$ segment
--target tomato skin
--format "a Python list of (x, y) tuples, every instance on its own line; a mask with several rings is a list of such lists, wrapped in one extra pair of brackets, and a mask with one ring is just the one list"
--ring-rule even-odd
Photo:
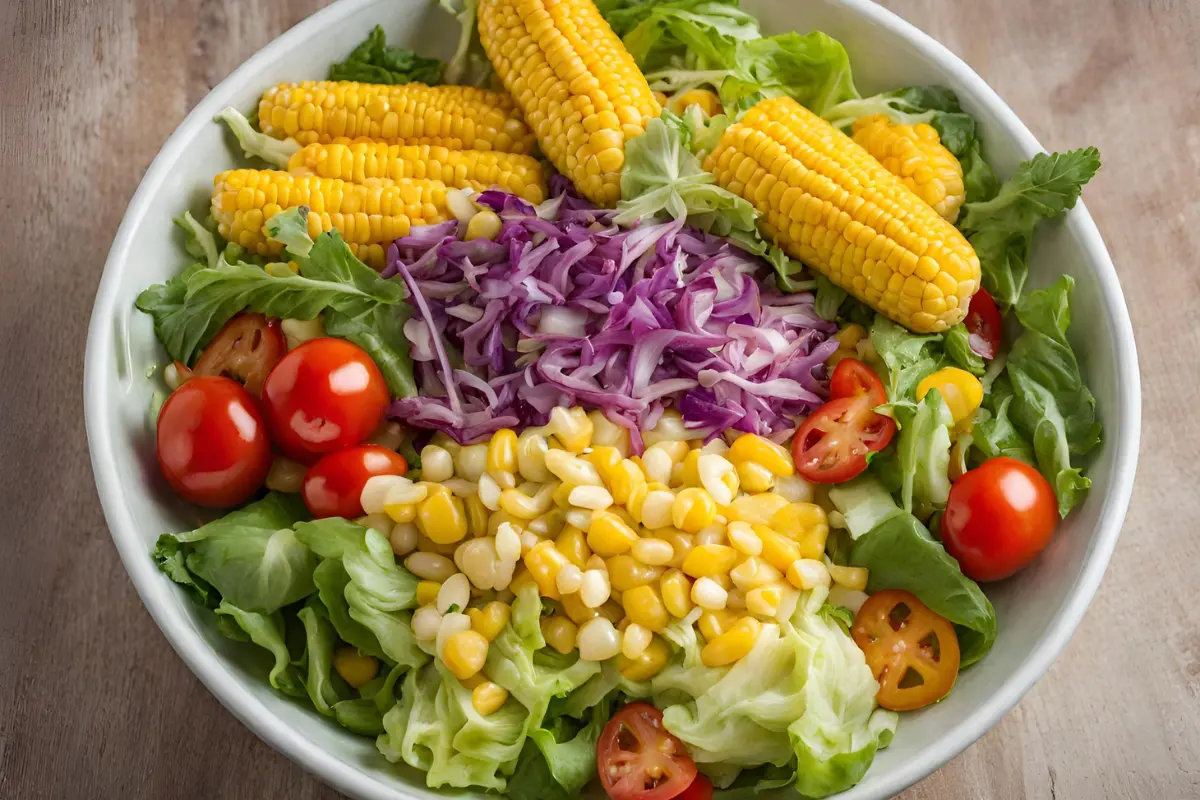
[[(603, 788), (612, 800), (674, 800), (690, 787), (698, 775), (695, 763), (687, 754), (684, 745), (664, 728), (662, 711), (644, 702), (635, 702), (622, 707), (607, 724), (597, 742), (597, 769)], [(624, 745), (631, 741), (637, 749), (627, 749)], [(653, 770), (657, 777), (651, 778), (648, 770)]]
[(185, 499), (202, 506), (217, 508), (236, 506), (251, 497), (265, 480), (272, 458), (265, 422), (255, 400), (247, 390), (235, 381), (223, 377), (195, 376), (174, 391), (161, 408), (157, 423), (156, 455), (161, 471), (174, 490)]
[(841, 397), (833, 399), (820, 406), (807, 418), (794, 435), (792, 445), (794, 463), (798, 473), (809, 482), (832, 484), (849, 481), (867, 469), (867, 455), (885, 448), (894, 436), (896, 426), (893, 419), (872, 411), (876, 404), (868, 393), (851, 397)]
[(1008, 577), (1029, 564), (1047, 546), (1059, 522), (1056, 499), (1052, 487), (1035, 468), (1011, 458), (996, 457), (963, 474), (952, 486), (941, 524), (943, 543), (968, 577), (982, 582), (999, 580)]
[(969, 346), (976, 353), (986, 359), (994, 359), (1001, 343), (1003, 321), (997, 305), (991, 295), (981, 287), (970, 299), (964, 323), (969, 333)]
[(335, 338), (318, 338), (306, 342), (285, 355), (268, 376), (263, 387), (263, 410), (274, 442), (287, 456), (304, 463), (313, 463), (320, 455), (361, 443), (374, 432), (383, 418), (390, 398), (383, 376), (368, 354), (352, 343)]
[[(928, 608), (912, 593), (902, 590), (884, 590), (871, 595), (860, 608), (851, 627), (851, 636), (862, 651), (873, 675), (880, 685), (876, 700), (881, 707), (896, 711), (911, 711), (939, 701), (951, 691), (959, 671), (961, 656), (957, 635), (950, 621)], [(914, 685), (907, 684), (905, 678), (911, 670), (923, 679)]]
[(380, 445), (363, 445), (343, 449), (323, 456), (306, 472), (302, 487), (302, 495), (306, 505), (315, 518), (334, 517), (354, 518), (364, 514), (360, 499), (363, 487), (369, 478), (376, 475), (404, 475), (407, 471), (407, 462), (402, 456)]
[(268, 375), (287, 352), (286, 340), (278, 319), (251, 312), (242, 312), (230, 319), (212, 339), (198, 358), (193, 371), (196, 375), (221, 376), (231, 378), (243, 384), (250, 393), (257, 397), (261, 396), (263, 384)]
[(713, 796), (713, 786), (711, 780), (706, 776), (702, 774), (698, 774), (693, 781), (675, 800), (712, 800)]
[(831, 399), (854, 397), (865, 394), (870, 398), (873, 406), (882, 405), (887, 402), (886, 390), (877, 374), (863, 362), (852, 358), (845, 358), (838, 363), (830, 379), (830, 391)]

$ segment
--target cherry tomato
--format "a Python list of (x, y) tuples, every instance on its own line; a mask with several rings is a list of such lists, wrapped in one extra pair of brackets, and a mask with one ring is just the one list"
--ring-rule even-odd
[(189, 501), (207, 507), (228, 507), (237, 505), (252, 496), (263, 483), (271, 463), (271, 450), (263, 418), (254, 399), (246, 389), (234, 381), (222, 377), (195, 376), (175, 390), (161, 407), (157, 423), (157, 457), (162, 473), (175, 491)]
[(305, 463), (311, 463), (322, 454), (359, 444), (375, 431), (383, 417), (390, 398), (383, 376), (368, 354), (352, 343), (335, 338), (318, 338), (306, 342), (285, 355), (265, 381), (263, 389), (264, 413), (274, 442), (286, 455)]
[(302, 495), (306, 505), (314, 517), (357, 517), (364, 513), (360, 500), (363, 487), (369, 478), (376, 475), (404, 475), (407, 470), (407, 461), (395, 452), (379, 445), (363, 445), (348, 448), (324, 455), (306, 472), (302, 488)]
[(243, 312), (230, 319), (214, 337), (201, 354), (193, 369), (194, 374), (227, 377), (242, 383), (250, 393), (257, 397), (261, 396), (263, 384), (270, 372), (287, 352), (287, 345), (278, 320), (257, 313)]
[(886, 390), (877, 374), (863, 362), (852, 358), (845, 358), (837, 364), (830, 381), (830, 394), (833, 399), (866, 395), (871, 399), (873, 407), (887, 403)]
[(885, 590), (872, 595), (860, 608), (851, 629), (853, 639), (865, 655), (867, 662), (880, 686), (877, 701), (881, 707), (897, 711), (913, 710), (943, 699), (952, 688), (959, 670), (960, 652), (956, 634), (950, 622), (927, 607), (912, 593), (900, 590)]
[(793, 438), (792, 449), (797, 472), (808, 481), (818, 483), (840, 483), (853, 479), (867, 468), (867, 453), (882, 450), (890, 442), (896, 430), (895, 421), (872, 410), (875, 404), (869, 393), (852, 397), (842, 397), (831, 400), (816, 409), (800, 427)]
[(662, 712), (647, 703), (636, 702), (626, 705), (608, 722), (597, 743), (597, 768), (604, 789), (613, 800), (672, 800), (688, 789), (696, 777), (697, 769), (682, 743), (664, 728)]
[(712, 800), (713, 796), (713, 786), (711, 780), (706, 776), (702, 774), (698, 774), (692, 783), (679, 795), (673, 800)]
[(1059, 522), (1055, 494), (1050, 484), (1035, 468), (1012, 458), (998, 457), (987, 460), (980, 466), (963, 474), (952, 486), (941, 525), (943, 540), (947, 551), (958, 560), (964, 574), (978, 581), (993, 581), (1007, 577), (1029, 564), (1048, 544)]
[(994, 359), (999, 349), (1002, 335), (1002, 317), (992, 296), (984, 289), (980, 287), (970, 300), (964, 322), (969, 334), (969, 346), (976, 353), (986, 359)]

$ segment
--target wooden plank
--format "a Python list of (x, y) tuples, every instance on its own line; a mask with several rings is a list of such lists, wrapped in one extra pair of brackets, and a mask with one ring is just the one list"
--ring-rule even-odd
[[(320, 0), (18, 0), (0, 5), (0, 159), (6, 179), (0, 230), (0, 374), (13, 389), (0, 395), (0, 436), (6, 456), (0, 488), (5, 547), (0, 576), (0, 797), (336, 797), (333, 792), (263, 744), (220, 707), (168, 647), (125, 578), (100, 513), (84, 444), (80, 384), (86, 327), (103, 260), (127, 202), (161, 143), (207, 90), (266, 42), (323, 4)], [(1200, 446), (1200, 420), (1192, 409), (1200, 335), (1200, 233), (1195, 225), (1200, 203), (1200, 6), (1175, 0), (1011, 0), (1005, 3), (947, 3), (940, 0), (890, 0), (886, 4), (945, 43), (982, 73), (1050, 149), (1095, 143), (1107, 162), (1086, 197), (1113, 254), (1139, 335), (1145, 410), (1141, 472), (1124, 535), (1096, 600), (1063, 657), (1025, 700), (979, 743), (903, 796), (907, 798), (1191, 797), (1199, 795), (1200, 610), (1190, 601), (1200, 556), (1195, 527), (1200, 501), (1191, 483)]]

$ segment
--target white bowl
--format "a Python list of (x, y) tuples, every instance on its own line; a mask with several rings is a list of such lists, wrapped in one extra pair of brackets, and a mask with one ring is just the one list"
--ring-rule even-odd
[[(339, 790), (361, 798), (438, 797), (414, 770), (394, 767), (375, 751), (372, 741), (349, 734), (312, 711), (271, 691), (260, 661), (216, 632), (210, 613), (196, 607), (153, 564), (149, 554), (159, 533), (193, 528), (197, 513), (172, 496), (157, 472), (147, 411), (154, 387), (145, 372), (165, 359), (147, 318), (132, 307), (139, 290), (174, 275), (185, 263), (171, 217), (186, 208), (204, 212), (214, 174), (239, 163), (222, 130), (209, 120), (224, 106), (252, 109), (262, 91), (275, 82), (323, 77), (326, 64), (342, 58), (378, 22), (396, 43), (421, 43), (422, 51), (448, 54), (457, 31), (452, 19), (424, 0), (341, 0), (294, 27), (252, 57), (210, 93), (177, 129), (149, 168), (121, 224), (102, 277), (88, 335), (85, 380), (87, 434), (99, 493), (117, 548), (144, 603), (176, 651), (223, 704), (261, 738)], [(1088, 500), (1069, 517), (1042, 558), (1018, 577), (988, 590), (999, 617), (999, 639), (988, 658), (962, 675), (949, 699), (920, 713), (904, 715), (896, 739), (844, 799), (889, 797), (935, 770), (991, 728), (1047, 670), (1082, 617), (1112, 553), (1130, 497), (1138, 448), (1140, 417), (1139, 377), (1131, 325), (1115, 272), (1093, 220), (1081, 203), (1061, 222), (1044, 226), (1034, 246), (1031, 285), (1046, 285), (1063, 271), (1076, 277), (1071, 335), (1105, 427), (1105, 441), (1088, 467), (1094, 485)], [(843, 42), (851, 54), (856, 82), (865, 93), (915, 84), (937, 84), (951, 87), (980, 122), (989, 160), (1002, 176), (1042, 148), (1013, 112), (969, 67), (936, 42), (886, 10), (864, 0), (752, 0), (746, 3), (770, 31), (822, 29)]]

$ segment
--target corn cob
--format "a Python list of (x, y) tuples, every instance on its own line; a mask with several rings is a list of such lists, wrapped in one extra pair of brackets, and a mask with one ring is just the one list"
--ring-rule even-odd
[(302, 145), (330, 142), (337, 137), (366, 137), (391, 143), (413, 145), (428, 144), (457, 149), (492, 150), (522, 154), (532, 153), (535, 139), (508, 95), (462, 86), (431, 87), (421, 84), (391, 86), (351, 82), (307, 81), (299, 83), (282, 83), (266, 91), (259, 104), (259, 123), (263, 133), (277, 139), (293, 138)]
[(624, 163), (624, 142), (643, 133), (649, 120), (659, 115), (661, 109), (637, 65), (590, 0), (481, 0), (478, 9), (480, 39), (497, 73), (524, 112), (546, 157), (591, 201), (610, 207), (620, 199), (620, 173)]
[(440, 180), (450, 188), (484, 190), (495, 186), (536, 204), (545, 200), (546, 188), (541, 164), (534, 157), (493, 151), (454, 150), (432, 145), (390, 145), (382, 141), (337, 139), (333, 143), (308, 145), (293, 155), (286, 166), (293, 175), (313, 175), (365, 184), (376, 179), (402, 180), (411, 178)]
[(880, 162), (884, 167), (936, 210), (943, 218), (952, 223), (956, 221), (961, 206), (965, 200), (965, 190), (962, 167), (957, 158), (941, 144), (937, 131), (925, 122), (912, 125), (893, 124), (885, 115), (877, 114), (855, 120), (852, 130), (852, 138)]
[(719, 185), (749, 200), (763, 215), (759, 222), (763, 232), (785, 250), (873, 308), (914, 331), (924, 333), (944, 331), (964, 318), (968, 300), (980, 284), (980, 261), (962, 234), (905, 186), (857, 143), (788, 97), (762, 101), (724, 133), (717, 148), (707, 158), (704, 167), (715, 174)]
[(214, 180), (212, 211), (222, 237), (260, 255), (275, 255), (283, 249), (281, 243), (266, 238), (263, 223), (282, 210), (300, 206), (309, 206), (308, 227), (312, 237), (336, 228), (358, 258), (376, 269), (384, 268), (386, 247), (396, 238), (407, 235), (412, 226), (439, 223), (450, 218), (446, 203), (447, 188), (441, 181), (412, 179), (396, 181), (381, 180), (370, 186), (314, 176), (297, 176), (281, 171), (238, 169), (220, 173)]

